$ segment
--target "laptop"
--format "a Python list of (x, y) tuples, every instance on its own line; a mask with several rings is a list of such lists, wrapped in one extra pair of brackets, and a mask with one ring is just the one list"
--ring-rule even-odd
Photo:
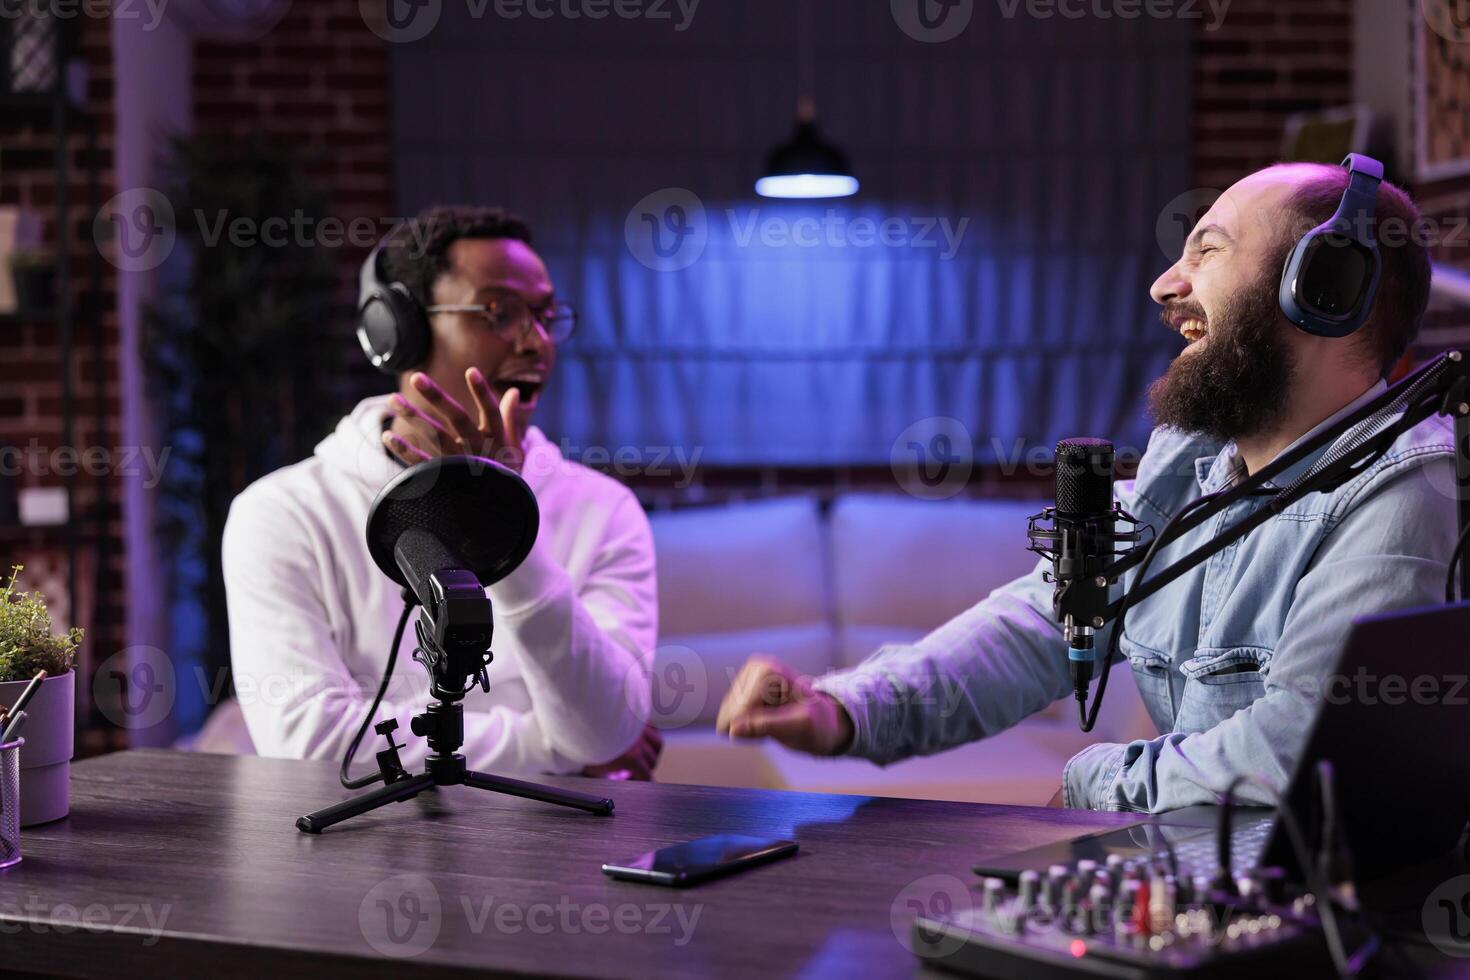
[[(1322, 818), (1317, 772), (1319, 761), (1329, 760), (1335, 789), (1337, 830), (1352, 855), (1354, 877), (1363, 882), (1452, 850), (1459, 840), (1470, 811), (1470, 602), (1365, 617), (1354, 622), (1334, 675), (1326, 685), (1285, 799), (1315, 855)], [(1221, 807), (1197, 806), (1145, 818), (1143, 822), (1001, 856), (974, 866), (983, 875), (1013, 879), (1022, 871), (1092, 859), (1101, 865), (1114, 853), (1126, 860), (1157, 860), (1177, 867), (1180, 875), (1213, 877), (1218, 867), (1216, 843)], [(1231, 867), (1237, 876), (1261, 866), (1286, 868), (1290, 880), (1301, 881), (1301, 871), (1285, 826), (1275, 808), (1235, 808), (1231, 815)]]

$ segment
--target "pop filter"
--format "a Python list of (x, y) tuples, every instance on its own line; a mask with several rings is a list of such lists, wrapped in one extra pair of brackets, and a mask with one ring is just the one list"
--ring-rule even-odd
[(369, 552), (377, 566), (398, 585), (412, 587), (423, 602), (422, 581), (448, 558), (453, 566), (470, 572), (486, 587), (506, 577), (526, 559), (537, 537), (540, 512), (534, 495), (523, 479), (508, 468), (489, 459), (462, 455), (436, 458), (411, 466), (383, 487), (371, 505), (366, 528)]

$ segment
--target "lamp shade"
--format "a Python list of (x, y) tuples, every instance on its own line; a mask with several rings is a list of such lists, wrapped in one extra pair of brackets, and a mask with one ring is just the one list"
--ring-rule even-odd
[(821, 138), (812, 120), (798, 120), (792, 139), (775, 148), (769, 156), (762, 176), (756, 181), (755, 190), (760, 196), (776, 198), (832, 198), (849, 196), (857, 192), (860, 183), (853, 174), (846, 156), (839, 148)]

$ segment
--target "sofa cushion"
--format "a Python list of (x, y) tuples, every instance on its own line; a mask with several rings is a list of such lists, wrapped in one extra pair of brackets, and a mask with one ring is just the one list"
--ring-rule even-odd
[(656, 548), (661, 636), (666, 637), (829, 623), (824, 534), (817, 503), (809, 498), (791, 497), (758, 502), (654, 514), (650, 519)]
[(1033, 570), (1038, 558), (1026, 550), (1027, 518), (1046, 506), (1043, 502), (950, 500), (928, 501), (893, 495), (853, 494), (841, 497), (833, 507), (830, 520), (834, 614), (840, 632), (839, 653), (845, 666), (859, 662), (884, 642), (909, 642), (950, 620), (995, 589)]

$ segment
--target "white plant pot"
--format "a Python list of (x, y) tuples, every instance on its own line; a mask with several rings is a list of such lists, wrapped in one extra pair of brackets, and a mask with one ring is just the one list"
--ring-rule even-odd
[[(20, 752), (20, 825), (25, 827), (65, 818), (69, 811), (69, 763), (74, 753), (75, 711), (75, 670), (57, 677), (47, 677), (25, 709), (27, 719), (20, 735), (26, 741)], [(27, 685), (28, 681), (0, 682), (0, 703), (8, 707), (17, 701)]]

